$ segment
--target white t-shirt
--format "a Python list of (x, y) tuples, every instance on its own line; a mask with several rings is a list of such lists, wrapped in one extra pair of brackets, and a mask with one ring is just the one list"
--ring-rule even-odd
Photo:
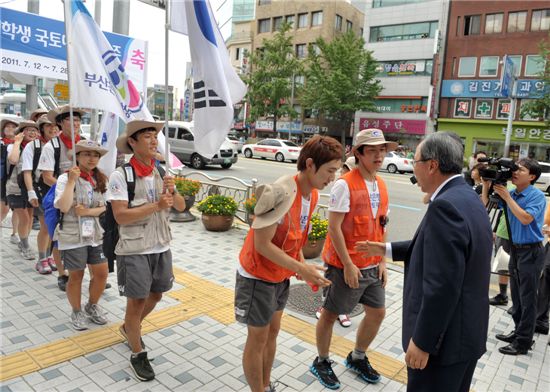
[[(59, 176), (57, 183), (55, 192), (54, 207), (58, 208), (58, 203), (65, 189), (68, 182), (68, 174), (64, 173)], [(101, 243), (96, 243), (89, 239), (81, 242), (77, 244), (63, 244), (62, 242), (58, 241), (59, 250), (67, 250), (79, 248), (86, 246), (91, 246), (96, 247), (101, 245)], [(92, 185), (87, 181), (81, 181), (80, 184), (85, 183), (84, 187), (85, 187), (84, 191), (88, 193), (88, 200), (92, 200), (94, 191)], [(84, 207), (90, 208), (90, 206), (84, 204)], [(76, 202), (80, 203), (83, 201), (79, 200)]]
[(33, 169), (34, 149), (34, 141), (29, 143), (24, 147), (22, 154), (21, 152), (22, 167), (22, 171), (29, 171)]
[[(343, 179), (338, 179), (333, 186), (331, 190), (329, 205), (329, 212), (349, 213), (350, 209), (350, 191), (347, 182)], [(380, 193), (376, 181), (370, 181), (364, 180), (369, 193), (371, 208), (373, 217), (376, 217), (380, 203)]]
[[(107, 201), (128, 201), (128, 190), (125, 175), (117, 170), (116, 170), (110, 175), (109, 184), (106, 197)], [(155, 178), (154, 173), (146, 177), (140, 178), (145, 181), (145, 187), (147, 191), (146, 199), (141, 199), (134, 198), (132, 205), (137, 206), (147, 203), (153, 203), (158, 201), (156, 197), (155, 186)], [(142, 252), (139, 254), (153, 254), (165, 252), (169, 250), (169, 245), (163, 245), (160, 242), (153, 247)]]
[[(43, 171), (54, 171), (55, 165), (55, 159), (54, 148), (51, 140), (43, 146), (38, 166), (38, 170)], [(59, 163), (60, 173), (63, 173), (70, 169), (73, 165), (72, 161), (67, 155), (67, 149), (63, 143), (59, 139), (60, 149), (60, 161)]]

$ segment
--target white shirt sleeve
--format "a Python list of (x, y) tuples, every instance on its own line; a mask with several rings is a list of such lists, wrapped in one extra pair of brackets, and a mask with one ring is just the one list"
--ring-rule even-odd
[(386, 248), (385, 253), (385, 258), (389, 259), (393, 259), (392, 256), (392, 247), (390, 242), (387, 242), (385, 245)]
[(49, 171), (53, 172), (55, 167), (54, 149), (50, 141), (43, 146), (38, 166), (38, 170), (43, 171)]
[(125, 179), (124, 174), (117, 170), (116, 170), (110, 175), (108, 188), (106, 194), (106, 198), (108, 201), (117, 200), (124, 201), (128, 201), (128, 193), (127, 184)]
[(8, 155), (9, 155), (13, 148), (13, 144), (8, 144), (6, 150)]
[(342, 179), (338, 179), (334, 184), (331, 190), (328, 211), (333, 212), (346, 213), (350, 211), (350, 193), (349, 188), (346, 181)]
[(58, 177), (56, 185), (54, 203), (54, 207), (58, 208), (58, 202), (65, 189), (66, 185), (68, 182), (68, 174), (64, 173)]
[(34, 142), (30, 143), (28, 143), (23, 150), (21, 157), (22, 163), (22, 171), (32, 171), (33, 167), (34, 153)]

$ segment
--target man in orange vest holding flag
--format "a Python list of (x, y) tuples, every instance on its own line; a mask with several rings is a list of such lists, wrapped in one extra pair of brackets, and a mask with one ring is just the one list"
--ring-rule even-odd
[(318, 189), (322, 189), (335, 179), (335, 174), (340, 168), (343, 148), (334, 138), (315, 136), (302, 147), (297, 163), (298, 174), (281, 177), (273, 184), (259, 186), (256, 192), (257, 202), (254, 212), (255, 218), (239, 256), (240, 264), (237, 270), (235, 296), (235, 314), (236, 320), (247, 325), (248, 335), (243, 354), (243, 369), (252, 392), (276, 391), (269, 380), (276, 350), (276, 339), (279, 332), (281, 317), (289, 295), (289, 278), (295, 275), (307, 282), (313, 287), (326, 287), (331, 282), (322, 275), (323, 267), (304, 263), (302, 248), (307, 240), (311, 217), (318, 201)]
[(355, 248), (357, 241), (384, 241), (388, 210), (388, 193), (384, 181), (375, 174), (381, 166), (387, 152), (395, 150), (397, 143), (386, 141), (380, 129), (367, 129), (359, 132), (352, 150), (357, 166), (336, 181), (331, 191), (329, 206), (329, 230), (322, 256), (328, 267), (324, 276), (333, 283), (328, 289), (316, 330), (318, 356), (310, 367), (311, 372), (315, 375), (323, 386), (332, 389), (339, 389), (340, 383), (332, 368), (332, 362), (328, 359), (333, 326), (339, 314), (349, 314), (359, 302), (364, 306), (365, 316), (358, 327), (355, 348), (347, 357), (344, 365), (359, 374), (364, 381), (375, 384), (380, 381), (380, 374), (372, 368), (365, 352), (376, 335), (385, 315), (385, 287), (387, 280), (387, 270), (383, 257), (365, 257), (364, 253), (357, 252)]

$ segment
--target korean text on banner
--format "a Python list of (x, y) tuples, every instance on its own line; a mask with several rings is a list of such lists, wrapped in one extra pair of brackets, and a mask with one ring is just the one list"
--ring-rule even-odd
[(189, 35), (189, 41), (193, 68), (194, 90), (194, 103), (195, 147), (200, 154), (207, 157), (212, 157), (218, 150), (228, 133), (233, 119), (233, 105), (241, 101), (246, 93), (246, 87), (230, 64), (229, 56), (222, 37), (216, 24), (208, 0), (180, 1), (171, 1), (171, 26), (172, 30)]
[[(16, 11), (8, 8), (0, 7), (1, 21), (0, 46), (2, 50), (2, 71), (58, 79), (67, 80), (66, 49), (66, 42), (64, 22), (40, 16), (30, 13)], [(108, 41), (137, 89), (142, 94), (146, 94), (147, 42), (114, 33), (103, 32)], [(96, 78), (91, 78), (90, 83), (102, 83)]]

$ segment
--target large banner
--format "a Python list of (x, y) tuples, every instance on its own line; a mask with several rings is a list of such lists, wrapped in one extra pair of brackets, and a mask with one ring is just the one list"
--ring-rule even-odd
[[(3, 71), (12, 72), (50, 78), (67, 80), (66, 47), (65, 29), (64, 22), (6, 8), (0, 7), (0, 26), (1, 67)], [(135, 86), (142, 95), (146, 96), (147, 46), (148, 42), (113, 33), (104, 32), (130, 79), (135, 82)], [(106, 83), (107, 81), (98, 80), (94, 75), (90, 75), (89, 83)]]

